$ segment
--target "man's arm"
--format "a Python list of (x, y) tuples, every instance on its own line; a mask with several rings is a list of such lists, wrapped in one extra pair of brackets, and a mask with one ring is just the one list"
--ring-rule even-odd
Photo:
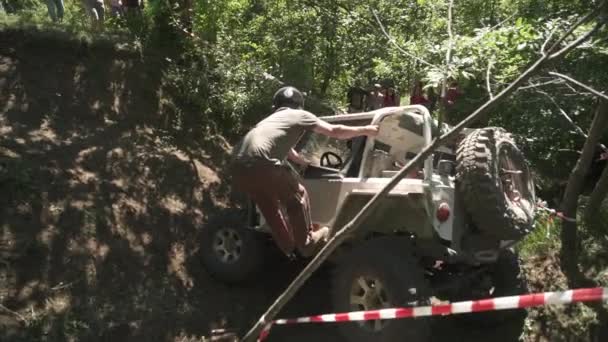
[(314, 132), (338, 139), (345, 140), (360, 136), (373, 136), (377, 135), (378, 131), (378, 125), (354, 126), (349, 126), (337, 124), (331, 124), (322, 120), (319, 120), (317, 125), (313, 129)]
[(308, 166), (310, 163), (310, 162), (306, 160), (297, 152), (292, 148), (289, 152), (288, 155), (288, 159), (295, 163), (300, 165), (304, 167)]

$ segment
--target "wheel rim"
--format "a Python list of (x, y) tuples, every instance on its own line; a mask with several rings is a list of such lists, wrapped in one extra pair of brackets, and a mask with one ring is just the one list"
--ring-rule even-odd
[(531, 180), (528, 167), (520, 154), (515, 149), (513, 145), (509, 144), (504, 144), (499, 151), (499, 160), (498, 165), (502, 188), (505, 199), (511, 206), (524, 212), (529, 219), (533, 219), (533, 215), (535, 200), (534, 189)]
[(229, 228), (222, 228), (215, 233), (213, 240), (213, 249), (219, 260), (225, 263), (234, 263), (238, 261), (241, 256), (242, 252), (243, 239), (235, 229)]
[[(390, 308), (390, 303), (384, 285), (378, 278), (370, 276), (360, 276), (355, 278), (352, 284), (350, 296), (350, 303), (352, 311), (361, 311), (381, 309), (386, 308)], [(361, 321), (357, 323), (364, 329), (371, 332), (377, 332), (383, 329), (387, 322), (382, 320), (375, 320), (373, 321)]]

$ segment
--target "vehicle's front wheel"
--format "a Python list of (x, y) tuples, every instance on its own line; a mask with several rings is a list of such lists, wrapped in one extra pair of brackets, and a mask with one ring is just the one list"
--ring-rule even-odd
[[(363, 243), (341, 257), (336, 266), (332, 287), (332, 296), (335, 312), (345, 312), (409, 306), (426, 305), (428, 297), (428, 289), (423, 270), (411, 252), (406, 238), (379, 238)], [(404, 319), (365, 321), (340, 324), (341, 331), (349, 341), (355, 342), (372, 341), (386, 342), (391, 341), (426, 341), (430, 332), (428, 318), (408, 318)]]
[(202, 256), (203, 262), (207, 270), (215, 277), (224, 282), (233, 283), (245, 281), (260, 270), (264, 257), (264, 240), (260, 234), (251, 229), (247, 228), (233, 220), (218, 220), (218, 223), (213, 223), (207, 226), (203, 235), (202, 247)]

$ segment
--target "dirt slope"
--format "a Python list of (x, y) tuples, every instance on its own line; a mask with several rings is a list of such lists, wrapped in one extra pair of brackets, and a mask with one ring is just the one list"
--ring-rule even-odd
[[(257, 282), (238, 288), (228, 287), (210, 278), (201, 265), (198, 244), (206, 221), (226, 215), (241, 215), (234, 208), (239, 199), (231, 194), (224, 171), (229, 145), (220, 136), (176, 145), (159, 126), (159, 98), (163, 56), (148, 52), (143, 59), (139, 53), (101, 43), (90, 45), (53, 33), (0, 30), (0, 203), (0, 341), (200, 341), (210, 328), (225, 323), (238, 330), (245, 330), (288, 283), (302, 265), (289, 264), (281, 258), (268, 264), (268, 270)], [(311, 314), (329, 309), (317, 303), (325, 302), (326, 271), (319, 273), (286, 310), (285, 315)], [(278, 328), (272, 340), (284, 340)], [(338, 339), (330, 334), (322, 333), (329, 341)]]
[[(80, 46), (47, 37), (34, 38), (22, 33), (3, 33), (0, 46), (0, 160), (2, 164), (0, 230), (4, 263), (0, 275), (1, 303), (22, 317), (0, 310), (6, 323), (19, 329), (0, 329), (5, 338), (43, 339), (53, 341), (74, 339), (109, 338), (115, 335), (144, 337), (149, 340), (169, 339), (182, 333), (200, 335), (206, 332), (209, 324), (224, 314), (236, 320), (245, 319), (242, 301), (257, 305), (247, 291), (229, 291), (220, 284), (209, 281), (197, 261), (197, 241), (204, 221), (211, 215), (226, 210), (230, 195), (221, 175), (227, 145), (221, 141), (207, 145), (205, 154), (195, 143), (192, 149), (179, 149), (162, 140), (163, 134), (143, 123), (153, 123), (158, 101), (153, 94), (158, 75), (132, 53), (119, 52), (108, 46), (92, 47)], [(15, 325), (14, 318), (28, 324), (28, 330)], [(138, 87), (150, 83), (150, 88)]]

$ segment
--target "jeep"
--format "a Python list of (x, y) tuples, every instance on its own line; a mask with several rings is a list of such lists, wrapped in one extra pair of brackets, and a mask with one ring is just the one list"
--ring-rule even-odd
[[(439, 147), (424, 163), (401, 180), (362, 225), (333, 253), (332, 299), (336, 312), (344, 312), (429, 304), (433, 300), (473, 299), (491, 295), (515, 295), (525, 291), (517, 257), (511, 247), (533, 228), (535, 205), (534, 184), (524, 157), (511, 136), (503, 128), (466, 129), (457, 139)], [(312, 163), (303, 170), (293, 169), (301, 176), (310, 198), (312, 219), (315, 226), (330, 226), (332, 235), (347, 223), (413, 158), (447, 127), (439, 127), (424, 106), (389, 107), (369, 112), (322, 117), (326, 122), (353, 125), (378, 124), (380, 133), (375, 137), (360, 137), (344, 141), (309, 132), (300, 141), (295, 149)], [(269, 230), (254, 203), (250, 203), (246, 222), (212, 225), (206, 228), (203, 249), (204, 264), (215, 277), (230, 282), (242, 281), (259, 271), (264, 255), (264, 240), (269, 241)], [(424, 340), (429, 334), (429, 319), (409, 319), (405, 320), (369, 321), (339, 325), (348, 341), (369, 341)], [(522, 311), (507, 314), (522, 316)]]

